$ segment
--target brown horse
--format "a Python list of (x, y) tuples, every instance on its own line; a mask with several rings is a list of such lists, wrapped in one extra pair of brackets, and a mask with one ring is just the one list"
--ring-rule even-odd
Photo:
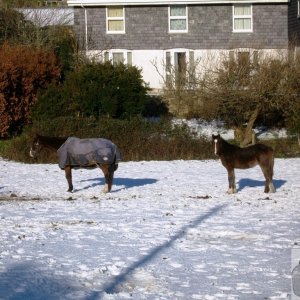
[(76, 169), (81, 168), (90, 169), (98, 167), (102, 170), (105, 178), (105, 186), (102, 192), (110, 192), (113, 184), (114, 173), (118, 167), (118, 163), (121, 158), (117, 146), (110, 141), (105, 139), (83, 139), (64, 137), (53, 137), (38, 135), (36, 135), (31, 146), (30, 153), (31, 157), (36, 158), (43, 147), (57, 152), (59, 159), (59, 167), (65, 171), (65, 176), (68, 183), (68, 191), (73, 192), (72, 175), (72, 169)]
[(275, 188), (273, 184), (273, 178), (274, 156), (273, 149), (270, 147), (259, 143), (248, 147), (242, 148), (231, 144), (224, 140), (219, 134), (215, 135), (213, 133), (212, 137), (214, 153), (220, 158), (223, 165), (227, 170), (228, 174), (229, 187), (228, 192), (229, 194), (236, 193), (235, 174), (234, 168), (243, 169), (247, 169), (259, 165), (262, 171), (265, 178), (265, 186), (264, 193), (275, 192)]

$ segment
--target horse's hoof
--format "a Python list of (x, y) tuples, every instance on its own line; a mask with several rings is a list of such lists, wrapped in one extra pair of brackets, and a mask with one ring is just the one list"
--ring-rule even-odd
[(110, 191), (110, 190), (107, 184), (106, 184), (102, 190), (103, 193), (109, 193)]
[(237, 192), (238, 191), (234, 188), (233, 190), (233, 188), (229, 188), (227, 192), (227, 194), (233, 194)]

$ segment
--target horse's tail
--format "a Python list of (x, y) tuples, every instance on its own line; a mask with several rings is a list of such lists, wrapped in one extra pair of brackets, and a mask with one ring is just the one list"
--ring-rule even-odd
[(112, 166), (113, 164), (114, 170), (115, 172), (118, 168), (117, 157), (119, 162), (120, 156), (120, 155), (118, 147), (115, 145), (113, 146), (115, 146), (114, 149), (114, 160)]
[(114, 163), (113, 161), (114, 170), (115, 172), (118, 168), (118, 163), (116, 163), (116, 153), (114, 156)]

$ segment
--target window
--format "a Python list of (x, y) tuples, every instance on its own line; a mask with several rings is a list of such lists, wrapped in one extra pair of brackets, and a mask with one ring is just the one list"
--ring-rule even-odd
[(250, 5), (234, 5), (233, 8), (233, 32), (252, 32), (252, 6)]
[(175, 49), (170, 51), (166, 51), (165, 56), (165, 62), (166, 86), (182, 86), (187, 83), (191, 84), (195, 83), (195, 63), (194, 52), (184, 49)]
[(132, 65), (132, 52), (127, 52), (127, 65)]
[(114, 65), (119, 63), (123, 63), (124, 61), (124, 56), (123, 52), (114, 52), (116, 53), (112, 53), (112, 61)]
[(238, 62), (238, 66), (241, 68), (248, 74), (250, 70), (250, 53), (248, 52), (238, 52), (237, 58)]
[(297, 17), (300, 18), (300, 0), (297, 0)]
[(228, 61), (230, 65), (236, 64), (240, 67), (246, 68), (250, 68), (250, 66), (254, 66), (254, 67), (259, 65), (260, 55), (259, 57), (259, 52), (256, 50), (242, 50), (238, 49), (236, 50), (230, 50), (229, 53), (229, 57), (228, 55), (229, 60)]
[(246, 87), (248, 86), (249, 82), (250, 76), (252, 76), (259, 64), (259, 54), (257, 50), (250, 50), (246, 51), (237, 49), (238, 50), (235, 50), (229, 51), (229, 59), (228, 63), (229, 71), (234, 73), (238, 72), (238, 76), (235, 82), (237, 86)]
[(124, 14), (125, 16), (124, 8), (120, 6), (114, 6), (112, 7), (108, 7), (106, 11), (107, 27), (107, 33), (125, 33), (125, 19)]
[(105, 62), (107, 61), (111, 61), (114, 65), (120, 63), (129, 64), (127, 65), (132, 65), (132, 52), (123, 51), (121, 50), (116, 50), (118, 51), (113, 51), (107, 52), (109, 51), (104, 52), (104, 54), (103, 58)]
[(169, 32), (179, 33), (182, 32), (186, 32), (188, 31), (187, 20), (187, 7), (185, 6), (180, 6), (170, 6), (169, 9)]
[(185, 76), (186, 72), (187, 63), (186, 62), (186, 53), (184, 52), (175, 52), (174, 55), (175, 69), (177, 74), (181, 76)]

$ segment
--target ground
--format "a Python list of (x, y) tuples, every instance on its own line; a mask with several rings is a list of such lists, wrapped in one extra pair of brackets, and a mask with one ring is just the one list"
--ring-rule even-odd
[(99, 170), (78, 170), (73, 172), (74, 193), (67, 193), (67, 183), (62, 172), (56, 164), (32, 165), (0, 160), (0, 299), (192, 299), (289, 299), (292, 294), (292, 257), (298, 254), (300, 223), (299, 215), (300, 209), (300, 159), (276, 159), (274, 183), (278, 191), (274, 194), (265, 194), (263, 175), (258, 167), (236, 172), (238, 194), (227, 195), (227, 172), (218, 160), (196, 161), (177, 161), (121, 162), (116, 173), (112, 192), (108, 194), (100, 193), (105, 182)]

